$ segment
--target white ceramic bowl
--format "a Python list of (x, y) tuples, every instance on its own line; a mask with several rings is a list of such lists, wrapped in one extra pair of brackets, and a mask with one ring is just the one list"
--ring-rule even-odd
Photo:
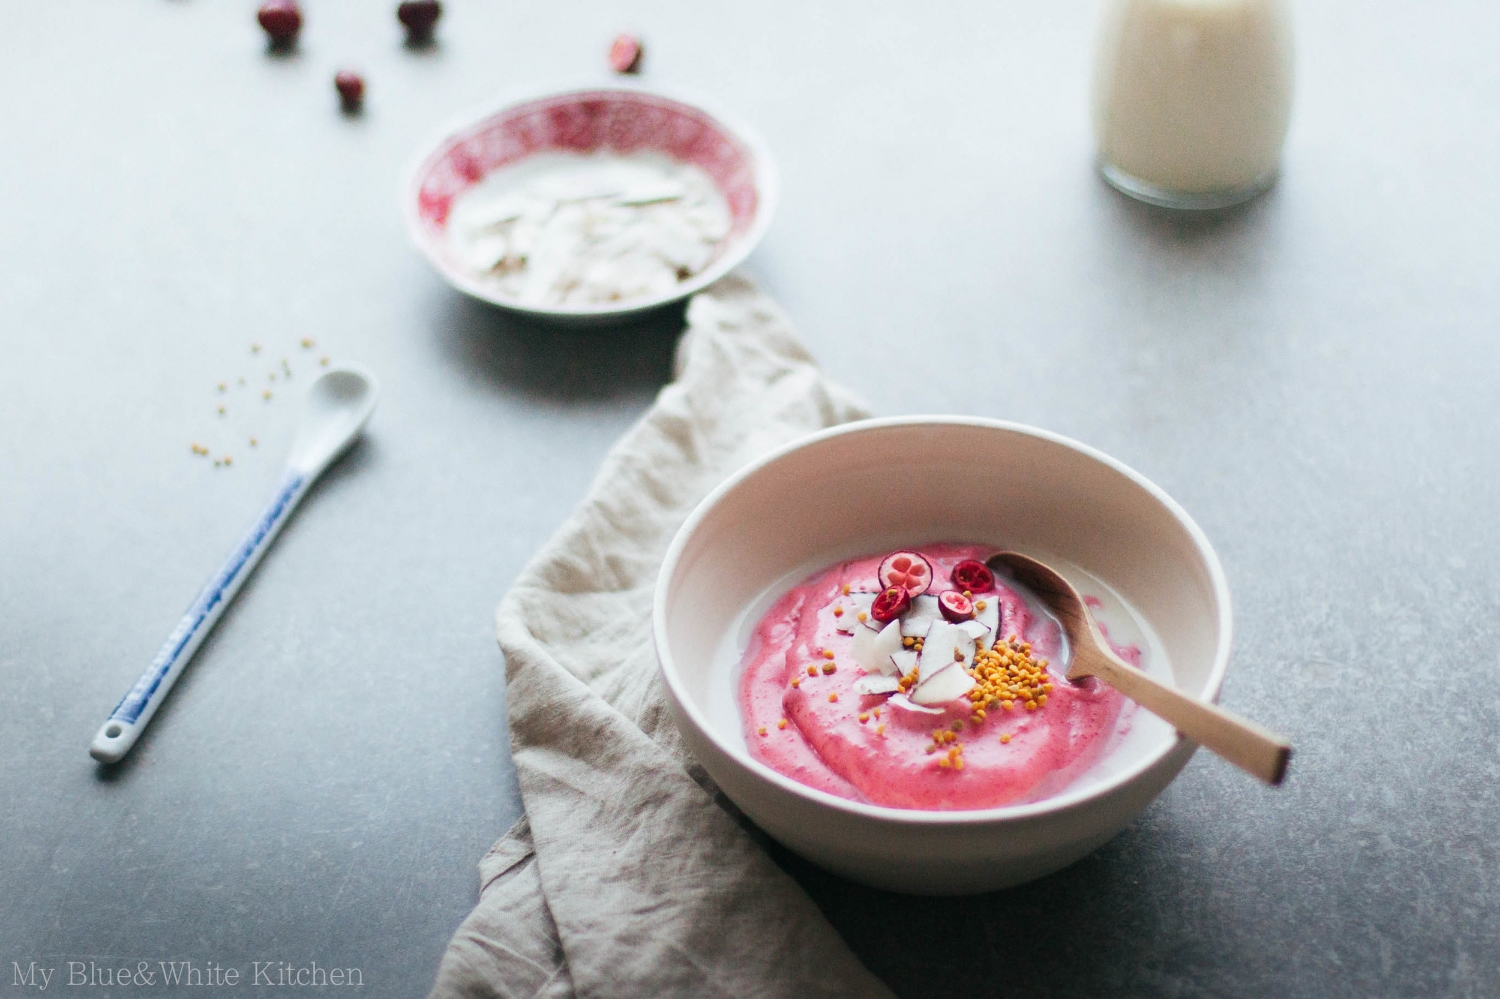
[[(402, 201), (409, 233), (419, 250), (446, 281), (465, 293), (505, 309), (547, 319), (578, 322), (609, 320), (659, 307), (702, 290), (742, 262), (760, 241), (771, 221), (779, 191), (775, 169), (765, 144), (745, 126), (731, 123), (722, 112), (706, 110), (701, 101), (684, 99), (624, 83), (512, 95), (493, 108), (448, 127), (413, 168)], [(452, 201), (495, 169), (513, 165), (541, 152), (652, 152), (700, 167), (709, 175), (730, 206), (731, 232), (721, 254), (703, 271), (661, 295), (596, 306), (545, 306), (525, 304), (506, 296), (461, 259), (450, 243), (447, 226)]]
[(1046, 431), (997, 421), (954, 417), (876, 419), (842, 426), (796, 442), (744, 468), (710, 494), (687, 519), (667, 552), (655, 594), (654, 635), (668, 701), (690, 750), (727, 795), (762, 828), (797, 853), (833, 872), (876, 887), (927, 894), (958, 894), (1002, 888), (1054, 872), (1103, 844), (1144, 809), (1183, 767), (1196, 747), (1150, 715), (1155, 732), (1114, 772), (1036, 803), (974, 811), (912, 811), (853, 802), (807, 787), (750, 758), (736, 720), (724, 708), (732, 682), (724, 648), (752, 606), (843, 557), (943, 540), (985, 543), (1071, 562), (1115, 590), (1154, 630), (1178, 687), (1203, 700), (1216, 699), (1227, 665), (1231, 639), (1230, 599), (1223, 571), (1208, 541), (1184, 510), (1144, 477), (1098, 451)]

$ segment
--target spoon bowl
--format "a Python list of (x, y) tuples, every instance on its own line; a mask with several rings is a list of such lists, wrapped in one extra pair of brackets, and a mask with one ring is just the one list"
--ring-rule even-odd
[(1283, 781), (1290, 759), (1292, 747), (1283, 737), (1208, 702), (1196, 700), (1128, 665), (1115, 654), (1075, 587), (1046, 564), (1016, 552), (1000, 552), (987, 560), (988, 567), (1017, 580), (1037, 595), (1060, 621), (1071, 651), (1066, 678), (1073, 683), (1090, 676), (1106, 683), (1176, 727), (1183, 734), (1274, 787)]
[(358, 365), (345, 364), (324, 373), (314, 381), (306, 396), (303, 413), (287, 462), (288, 466), (315, 477), (338, 457), (351, 445), (372, 414), (378, 397), (378, 384), (373, 374)]

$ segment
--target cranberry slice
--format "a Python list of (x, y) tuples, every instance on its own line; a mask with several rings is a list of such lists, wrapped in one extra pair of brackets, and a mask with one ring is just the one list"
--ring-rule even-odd
[(269, 37), (273, 46), (280, 48), (290, 47), (294, 43), (302, 25), (302, 16), (299, 4), (294, 0), (268, 0), (258, 8), (257, 19), (260, 25)]
[(897, 587), (904, 588), (913, 598), (926, 592), (932, 583), (933, 575), (931, 565), (925, 557), (917, 553), (908, 551), (898, 551), (888, 556), (879, 566), (878, 577), (882, 588)]
[(880, 623), (888, 623), (905, 613), (911, 606), (912, 598), (907, 590), (897, 585), (881, 591), (871, 603), (870, 616)]
[(938, 596), (940, 610), (944, 618), (951, 622), (957, 623), (973, 618), (975, 613), (973, 601), (957, 590), (948, 590)]
[(995, 581), (993, 573), (983, 562), (971, 559), (959, 562), (952, 571), (951, 578), (956, 588), (961, 591), (968, 591), (974, 594), (990, 592), (995, 588)]

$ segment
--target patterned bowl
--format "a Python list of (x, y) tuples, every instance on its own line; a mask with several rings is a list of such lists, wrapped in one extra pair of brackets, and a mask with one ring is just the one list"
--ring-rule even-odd
[[(778, 189), (775, 168), (762, 142), (749, 131), (700, 105), (633, 86), (614, 84), (516, 98), (446, 131), (414, 168), (403, 198), (407, 227), (419, 250), (450, 284), (467, 294), (507, 310), (559, 320), (609, 319), (649, 310), (684, 298), (708, 286), (742, 262), (761, 239), (773, 215)], [(492, 172), (542, 152), (599, 153), (657, 152), (706, 171), (727, 202), (731, 216), (730, 235), (718, 256), (707, 268), (664, 294), (598, 306), (539, 306), (510, 299), (460, 258), (450, 243), (447, 226), (454, 199)]]

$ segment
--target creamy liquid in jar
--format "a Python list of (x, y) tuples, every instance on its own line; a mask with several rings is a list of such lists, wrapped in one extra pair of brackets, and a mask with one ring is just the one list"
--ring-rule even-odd
[(1219, 208), (1251, 198), (1274, 180), (1289, 120), (1293, 87), (1292, 29), (1285, 0), (1106, 0), (1094, 80), (1094, 122), (1102, 172), (1114, 186), (1140, 199), (1170, 207)]

